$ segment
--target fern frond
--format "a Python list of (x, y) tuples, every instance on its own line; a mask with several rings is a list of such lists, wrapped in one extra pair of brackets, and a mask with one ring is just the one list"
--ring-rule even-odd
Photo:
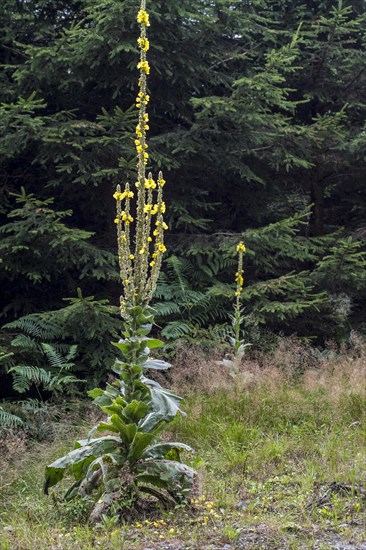
[(17, 416), (10, 413), (6, 411), (1, 407), (0, 406), (0, 430), (2, 429), (1, 428), (10, 427), (15, 427), (23, 424), (23, 421)]
[(10, 373), (13, 373), (13, 388), (20, 393), (24, 393), (30, 388), (32, 384), (41, 384), (46, 385), (50, 382), (51, 378), (51, 373), (45, 370), (45, 369), (34, 366), (24, 365), (17, 365), (9, 370)]
[(169, 340), (178, 338), (188, 334), (191, 332), (191, 328), (189, 324), (181, 321), (172, 321), (167, 324), (162, 331), (162, 335)]

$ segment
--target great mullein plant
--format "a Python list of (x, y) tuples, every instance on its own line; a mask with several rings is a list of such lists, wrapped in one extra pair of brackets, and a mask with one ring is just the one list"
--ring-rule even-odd
[(192, 449), (182, 443), (161, 441), (161, 433), (174, 419), (180, 410), (181, 398), (145, 375), (151, 369), (160, 371), (170, 368), (170, 363), (151, 357), (152, 350), (162, 346), (163, 342), (149, 336), (153, 326), (153, 313), (149, 306), (155, 290), (165, 248), (164, 235), (167, 226), (164, 220), (165, 206), (163, 199), (163, 189), (165, 182), (160, 172), (156, 182), (150, 173), (146, 176), (148, 157), (147, 133), (149, 129), (147, 79), (150, 69), (147, 59), (149, 18), (144, 0), (136, 17), (140, 27), (138, 42), (140, 50), (139, 75), (139, 91), (136, 102), (139, 115), (135, 142), (137, 153), (137, 180), (132, 189), (128, 182), (122, 191), (119, 185), (114, 195), (117, 205), (116, 219), (119, 261), (123, 293), (120, 302), (121, 314), (124, 320), (123, 339), (113, 344), (119, 351), (119, 356), (114, 365), (115, 380), (104, 389), (97, 388), (89, 392), (95, 403), (108, 417), (93, 428), (86, 439), (77, 441), (73, 451), (46, 467), (45, 492), (62, 480), (67, 471), (73, 476), (74, 482), (65, 495), (66, 500), (79, 495), (91, 499), (94, 504), (91, 514), (92, 520), (98, 520), (105, 514), (122, 515), (130, 509), (144, 510), (146, 503), (169, 506), (186, 499), (195, 475), (194, 470), (181, 462), (180, 451)]
[(232, 328), (232, 336), (230, 336), (230, 342), (233, 348), (233, 352), (229, 357), (217, 362), (220, 365), (222, 365), (229, 369), (229, 375), (236, 380), (244, 374), (248, 377), (248, 373), (242, 373), (242, 360), (245, 354), (246, 348), (250, 346), (250, 343), (245, 343), (244, 339), (241, 337), (242, 327), (244, 323), (244, 315), (242, 305), (242, 295), (244, 284), (244, 275), (243, 258), (246, 248), (243, 242), (240, 242), (236, 248), (238, 259), (237, 271), (235, 275), (235, 285), (236, 283), (235, 293), (234, 313), (230, 316)]

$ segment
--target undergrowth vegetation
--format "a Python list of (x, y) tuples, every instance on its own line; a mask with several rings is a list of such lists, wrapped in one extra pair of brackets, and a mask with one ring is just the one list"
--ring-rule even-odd
[(100, 546), (107, 549), (176, 548), (215, 548), (228, 543), (233, 549), (245, 543), (249, 549), (300, 549), (311, 548), (334, 549), (342, 540), (359, 549), (366, 543), (364, 531), (366, 504), (365, 494), (366, 458), (365, 440), (366, 434), (366, 348), (363, 339), (353, 334), (353, 346), (340, 352), (329, 349), (327, 354), (315, 356), (295, 339), (284, 339), (273, 353), (242, 361), (241, 369), (249, 375), (233, 382), (226, 369), (217, 363), (221, 350), (209, 355), (196, 347), (181, 347), (170, 376), (173, 387), (187, 395), (185, 407), (189, 414), (178, 418), (169, 430), (169, 438), (185, 440), (197, 453), (191, 457), (191, 465), (199, 471), (199, 478), (188, 506), (177, 505), (176, 511), (146, 510), (141, 517), (132, 517), (119, 527), (115, 518), (102, 517), (98, 525), (92, 529), (87, 522), (91, 504), (80, 499), (67, 503), (61, 500), (62, 493), (69, 484), (69, 478), (62, 482), (53, 502), (41, 495), (41, 481), (44, 459), (51, 460), (67, 449), (71, 430), (76, 437), (97, 420), (95, 411), (81, 402), (70, 407), (57, 421), (49, 415), (49, 435), (45, 443), (30, 443), (20, 435), (8, 435), (1, 447), (0, 544), (2, 550), (47, 548), (58, 549), (88, 549)]

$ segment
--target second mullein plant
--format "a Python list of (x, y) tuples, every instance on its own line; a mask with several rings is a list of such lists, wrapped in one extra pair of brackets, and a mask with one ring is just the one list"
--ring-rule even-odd
[(241, 337), (242, 327), (244, 322), (244, 318), (242, 306), (242, 295), (244, 284), (244, 277), (243, 258), (246, 248), (243, 242), (240, 242), (236, 248), (238, 259), (238, 265), (235, 277), (235, 282), (236, 286), (235, 291), (235, 295), (234, 314), (230, 316), (232, 329), (231, 331), (230, 342), (233, 348), (233, 353), (228, 357), (216, 363), (227, 368), (230, 376), (237, 382), (241, 379), (245, 380), (251, 377), (251, 374), (243, 371), (242, 361), (247, 347), (251, 346), (251, 343), (246, 343)]
[(123, 293), (120, 302), (121, 314), (124, 320), (123, 338), (113, 345), (119, 350), (119, 356), (114, 365), (115, 380), (104, 389), (97, 388), (89, 392), (95, 403), (108, 417), (91, 430), (86, 439), (77, 441), (72, 451), (46, 467), (45, 492), (62, 480), (68, 471), (75, 480), (64, 497), (69, 500), (79, 495), (91, 500), (91, 520), (98, 521), (105, 515), (122, 516), (134, 509), (143, 513), (146, 504), (159, 503), (166, 508), (187, 498), (195, 475), (194, 470), (181, 462), (180, 453), (191, 448), (182, 443), (161, 441), (161, 432), (173, 421), (180, 409), (181, 398), (146, 376), (149, 369), (164, 370), (170, 367), (169, 363), (152, 357), (152, 351), (162, 346), (163, 342), (149, 336), (153, 325), (153, 315), (149, 305), (155, 290), (165, 248), (164, 235), (167, 226), (164, 220), (165, 206), (163, 199), (163, 189), (165, 182), (160, 172), (156, 182), (150, 173), (146, 176), (148, 157), (147, 131), (149, 130), (147, 76), (151, 72), (147, 57), (149, 46), (146, 29), (150, 26), (145, 0), (142, 0), (137, 19), (140, 29), (138, 44), (140, 50), (139, 71), (139, 90), (136, 102), (139, 115), (135, 139), (137, 155), (137, 180), (132, 187), (127, 183), (123, 190), (118, 186), (114, 196), (117, 203), (116, 219), (119, 261)]

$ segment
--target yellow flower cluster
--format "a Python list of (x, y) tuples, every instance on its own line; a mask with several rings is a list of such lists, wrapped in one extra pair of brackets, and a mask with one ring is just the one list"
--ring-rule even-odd
[(150, 74), (150, 66), (148, 61), (140, 61), (137, 66), (138, 70), (139, 69), (146, 74)]
[[(146, 107), (150, 100), (150, 96), (148, 94), (144, 93), (141, 91), (140, 90), (136, 99), (136, 108), (139, 109), (140, 109), (142, 105)], [(147, 122), (148, 120), (148, 116), (146, 113), (144, 117), (144, 121)]]
[(238, 254), (238, 269), (235, 276), (236, 288), (235, 295), (237, 298), (239, 300), (243, 290), (244, 283), (244, 279), (243, 275), (244, 271), (243, 266), (243, 255), (246, 250), (246, 248), (243, 242), (241, 242), (237, 245), (236, 249)]
[(153, 179), (151, 178), (147, 178), (149, 179), (145, 179), (145, 189), (155, 189), (157, 185)]
[(205, 497), (203, 496), (198, 498), (191, 501), (194, 507), (204, 514), (201, 519), (201, 525), (206, 526), (211, 519), (211, 523), (214, 522), (214, 519), (220, 518), (220, 514), (216, 510), (216, 504), (212, 501), (207, 501)]
[(138, 23), (146, 26), (150, 26), (149, 18), (149, 14), (147, 13), (145, 9), (140, 9), (137, 15), (137, 21)]
[(142, 51), (146, 52), (148, 51), (150, 46), (148, 38), (144, 37), (144, 38), (139, 37), (137, 41), (139, 46)]
[(237, 271), (235, 280), (238, 285), (242, 287), (243, 287), (244, 281), (243, 277), (241, 273), (238, 272)]
[(118, 201), (121, 201), (127, 198), (132, 198), (134, 197), (134, 193), (131, 191), (125, 191), (122, 193), (123, 192), (118, 192), (114, 193), (113, 198)]

